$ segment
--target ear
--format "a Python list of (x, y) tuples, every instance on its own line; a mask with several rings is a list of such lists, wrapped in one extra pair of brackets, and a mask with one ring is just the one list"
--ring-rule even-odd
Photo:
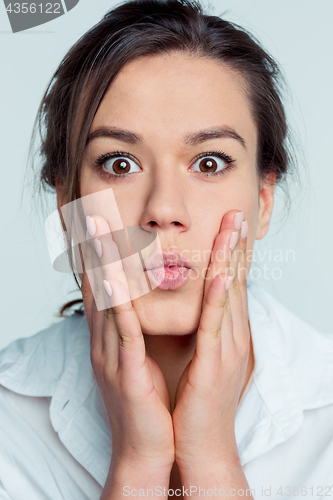
[(273, 209), (274, 201), (274, 193), (276, 177), (276, 173), (269, 173), (265, 178), (261, 180), (260, 184), (259, 203), (259, 212), (256, 239), (261, 239), (267, 234)]

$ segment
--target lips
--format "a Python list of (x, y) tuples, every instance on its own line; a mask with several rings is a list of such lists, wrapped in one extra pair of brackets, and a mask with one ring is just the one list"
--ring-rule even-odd
[(150, 259), (145, 270), (147, 272), (152, 284), (159, 289), (166, 290), (170, 289), (174, 290), (179, 288), (185, 284), (188, 281), (191, 269), (190, 263), (177, 252), (161, 252), (153, 255)]
[(145, 269), (146, 271), (151, 270), (155, 268), (176, 266), (191, 269), (191, 267), (188, 260), (183, 258), (179, 252), (166, 252), (158, 252), (154, 254), (149, 260)]

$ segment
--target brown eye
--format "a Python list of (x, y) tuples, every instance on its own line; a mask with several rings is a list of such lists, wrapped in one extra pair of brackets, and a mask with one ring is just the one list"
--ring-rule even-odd
[(104, 168), (110, 172), (111, 174), (121, 176), (119, 175), (130, 173), (138, 172), (141, 170), (136, 163), (132, 160), (128, 158), (124, 157), (113, 157), (104, 162)]
[(201, 157), (193, 164), (191, 168), (193, 172), (196, 172), (206, 174), (212, 173), (213, 174), (218, 174), (219, 172), (224, 173), (223, 171), (228, 167), (228, 162), (222, 158), (217, 155), (211, 156), (207, 155), (206, 157)]
[(212, 158), (205, 158), (201, 160), (199, 164), (200, 171), (205, 172), (215, 172), (218, 166), (216, 161)]
[(119, 174), (126, 173), (130, 170), (130, 165), (128, 161), (128, 160), (123, 159), (119, 159), (113, 162), (113, 169), (115, 173)]

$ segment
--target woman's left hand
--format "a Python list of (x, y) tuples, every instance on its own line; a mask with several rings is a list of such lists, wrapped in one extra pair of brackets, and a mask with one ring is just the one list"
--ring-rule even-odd
[[(176, 405), (172, 416), (175, 436), (175, 459), (180, 470), (200, 470), (201, 465), (207, 469), (210, 465), (216, 469), (216, 465), (239, 465), (239, 458), (235, 436), (234, 427), (236, 413), (249, 354), (250, 338), (248, 319), (246, 253), (246, 238), (241, 238), (241, 230), (236, 230), (234, 224), (235, 217), (239, 210), (232, 210), (224, 216), (219, 234), (216, 238), (208, 271), (206, 277), (201, 316), (196, 339), (196, 348), (192, 359), (186, 368), (179, 382), (175, 399)], [(237, 237), (237, 243), (233, 251), (229, 247), (230, 239)], [(229, 290), (226, 292), (226, 282), (229, 275), (233, 276)], [(247, 222), (243, 222), (243, 227), (247, 227)]]

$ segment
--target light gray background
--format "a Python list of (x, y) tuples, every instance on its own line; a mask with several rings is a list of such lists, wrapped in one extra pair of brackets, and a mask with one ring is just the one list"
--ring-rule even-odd
[[(332, 205), (333, 173), (332, 150), (333, 135), (332, 64), (333, 35), (332, 30), (333, 4), (331, 0), (308, 1), (302, 0), (255, 0), (251, 1), (215, 0), (211, 3), (211, 12), (217, 16), (227, 11), (225, 17), (249, 29), (281, 64), (290, 87), (290, 95), (287, 99), (287, 112), (297, 141), (301, 187), (295, 181), (290, 184), (292, 203), (290, 217), (281, 219), (284, 202), (283, 193), (278, 190), (273, 215), (273, 219), (268, 235), (255, 245), (257, 256), (264, 260), (251, 264), (260, 270), (251, 278), (256, 279), (261, 269), (261, 277), (257, 280), (293, 312), (319, 329), (333, 332), (332, 255), (333, 242)], [(52, 269), (45, 240), (43, 216), (38, 214), (31, 202), (32, 193), (28, 178), (24, 177), (30, 136), (34, 119), (41, 97), (52, 74), (71, 45), (116, 3), (103, 0), (80, 0), (79, 4), (67, 14), (51, 22), (24, 32), (12, 34), (3, 4), (0, 5), (0, 46), (1, 74), (0, 85), (1, 115), (0, 119), (1, 133), (1, 321), (0, 349), (16, 338), (29, 336), (57, 321), (55, 314), (61, 304), (80, 296), (72, 277), (58, 273)], [(55, 209), (55, 198), (49, 197), (48, 213)], [(276, 250), (281, 250), (284, 262), (275, 262)], [(294, 250), (296, 259), (286, 259), (287, 250)], [(264, 278), (264, 265), (267, 270)], [(23, 200), (21, 194), (24, 187)]]

